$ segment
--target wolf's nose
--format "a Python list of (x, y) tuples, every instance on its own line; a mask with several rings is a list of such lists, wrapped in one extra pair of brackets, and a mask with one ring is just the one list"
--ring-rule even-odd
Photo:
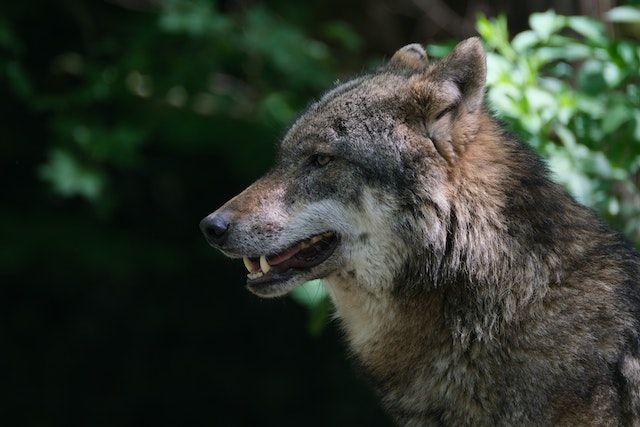
[(230, 213), (222, 211), (224, 212), (213, 213), (204, 218), (200, 223), (200, 228), (208, 242), (212, 244), (221, 244), (225, 238), (230, 225)]

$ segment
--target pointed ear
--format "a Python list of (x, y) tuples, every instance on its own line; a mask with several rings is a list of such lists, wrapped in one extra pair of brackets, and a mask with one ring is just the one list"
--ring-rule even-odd
[(475, 138), (481, 121), (479, 116), (482, 110), (486, 77), (486, 56), (479, 38), (470, 38), (458, 44), (452, 53), (421, 73), (413, 74), (410, 78), (410, 109), (419, 119), (425, 136), (432, 141), (436, 149), (450, 164), (454, 164), (459, 156)]
[(429, 73), (430, 80), (435, 83), (445, 85), (453, 83), (459, 91), (461, 99), (471, 111), (482, 104), (486, 79), (486, 55), (479, 37), (474, 37), (465, 40), (458, 44), (452, 52), (433, 67)]
[(403, 47), (394, 53), (389, 62), (388, 67), (394, 69), (400, 69), (410, 71), (421, 71), (427, 68), (428, 62), (428, 57), (426, 52), (420, 44), (414, 43), (415, 44), (410, 44)]

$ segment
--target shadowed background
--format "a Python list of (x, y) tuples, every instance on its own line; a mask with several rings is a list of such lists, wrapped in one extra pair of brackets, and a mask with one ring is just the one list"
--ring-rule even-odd
[[(640, 165), (640, 113), (638, 107), (638, 2), (572, 0), (512, 2), (504, 1), (361, 0), (350, 2), (324, 1), (87, 0), (11, 0), (0, 5), (0, 172), (2, 176), (0, 278), (2, 285), (2, 347), (0, 369), (5, 397), (0, 404), (0, 423), (25, 426), (254, 425), (390, 425), (365, 379), (353, 367), (335, 322), (324, 326), (329, 308), (316, 287), (300, 290), (296, 299), (260, 300), (243, 289), (245, 269), (207, 246), (198, 229), (198, 221), (265, 172), (271, 165), (278, 139), (297, 112), (336, 80), (375, 66), (401, 46), (413, 42), (429, 43), (431, 56), (442, 55), (454, 41), (476, 34), (476, 27), (495, 54), (492, 67), (518, 68), (518, 49), (534, 49), (526, 45), (509, 51), (507, 28), (512, 36), (533, 26), (544, 47), (568, 46), (581, 68), (597, 67), (578, 76), (553, 57), (535, 69), (585, 93), (562, 104), (563, 87), (539, 86), (537, 74), (530, 78), (526, 101), (511, 104), (513, 94), (497, 92), (492, 100), (501, 117), (552, 161), (560, 180), (578, 197), (595, 208), (633, 240), (640, 240), (638, 173)], [(571, 40), (542, 38), (558, 21), (555, 14), (529, 15), (551, 9), (560, 15), (588, 15), (604, 23), (596, 28), (571, 20), (569, 31), (587, 41), (581, 55)], [(553, 117), (544, 116), (557, 94), (561, 101)], [(510, 83), (495, 77), (492, 84), (502, 89)], [(507, 21), (486, 19), (504, 13)], [(618, 5), (618, 16), (606, 13)]]

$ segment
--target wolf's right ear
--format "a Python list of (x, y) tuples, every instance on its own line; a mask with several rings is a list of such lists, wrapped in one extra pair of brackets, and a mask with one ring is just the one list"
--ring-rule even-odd
[(444, 87), (452, 85), (459, 91), (460, 97), (471, 110), (481, 105), (484, 97), (484, 90), (486, 82), (486, 55), (481, 40), (477, 37), (473, 37), (460, 42), (449, 55), (444, 58), (435, 65), (427, 72), (428, 80), (437, 85)]
[(432, 66), (420, 73), (413, 74), (409, 79), (410, 91), (410, 101), (414, 114), (419, 117), (426, 134), (443, 157), (452, 164), (458, 156), (475, 137), (480, 123), (479, 116), (482, 110), (486, 77), (486, 56), (480, 38), (470, 38), (458, 44), (450, 54)]
[(428, 57), (426, 51), (420, 44), (415, 43), (407, 45), (396, 51), (389, 61), (388, 67), (394, 69), (402, 69), (410, 71), (421, 71), (427, 68), (428, 62)]

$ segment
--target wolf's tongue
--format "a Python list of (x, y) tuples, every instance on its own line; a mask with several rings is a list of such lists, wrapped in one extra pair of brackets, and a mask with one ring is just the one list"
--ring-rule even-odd
[(289, 259), (298, 253), (302, 249), (302, 245), (300, 243), (288, 249), (283, 252), (272, 257), (267, 258), (269, 265), (274, 266), (280, 264)]

